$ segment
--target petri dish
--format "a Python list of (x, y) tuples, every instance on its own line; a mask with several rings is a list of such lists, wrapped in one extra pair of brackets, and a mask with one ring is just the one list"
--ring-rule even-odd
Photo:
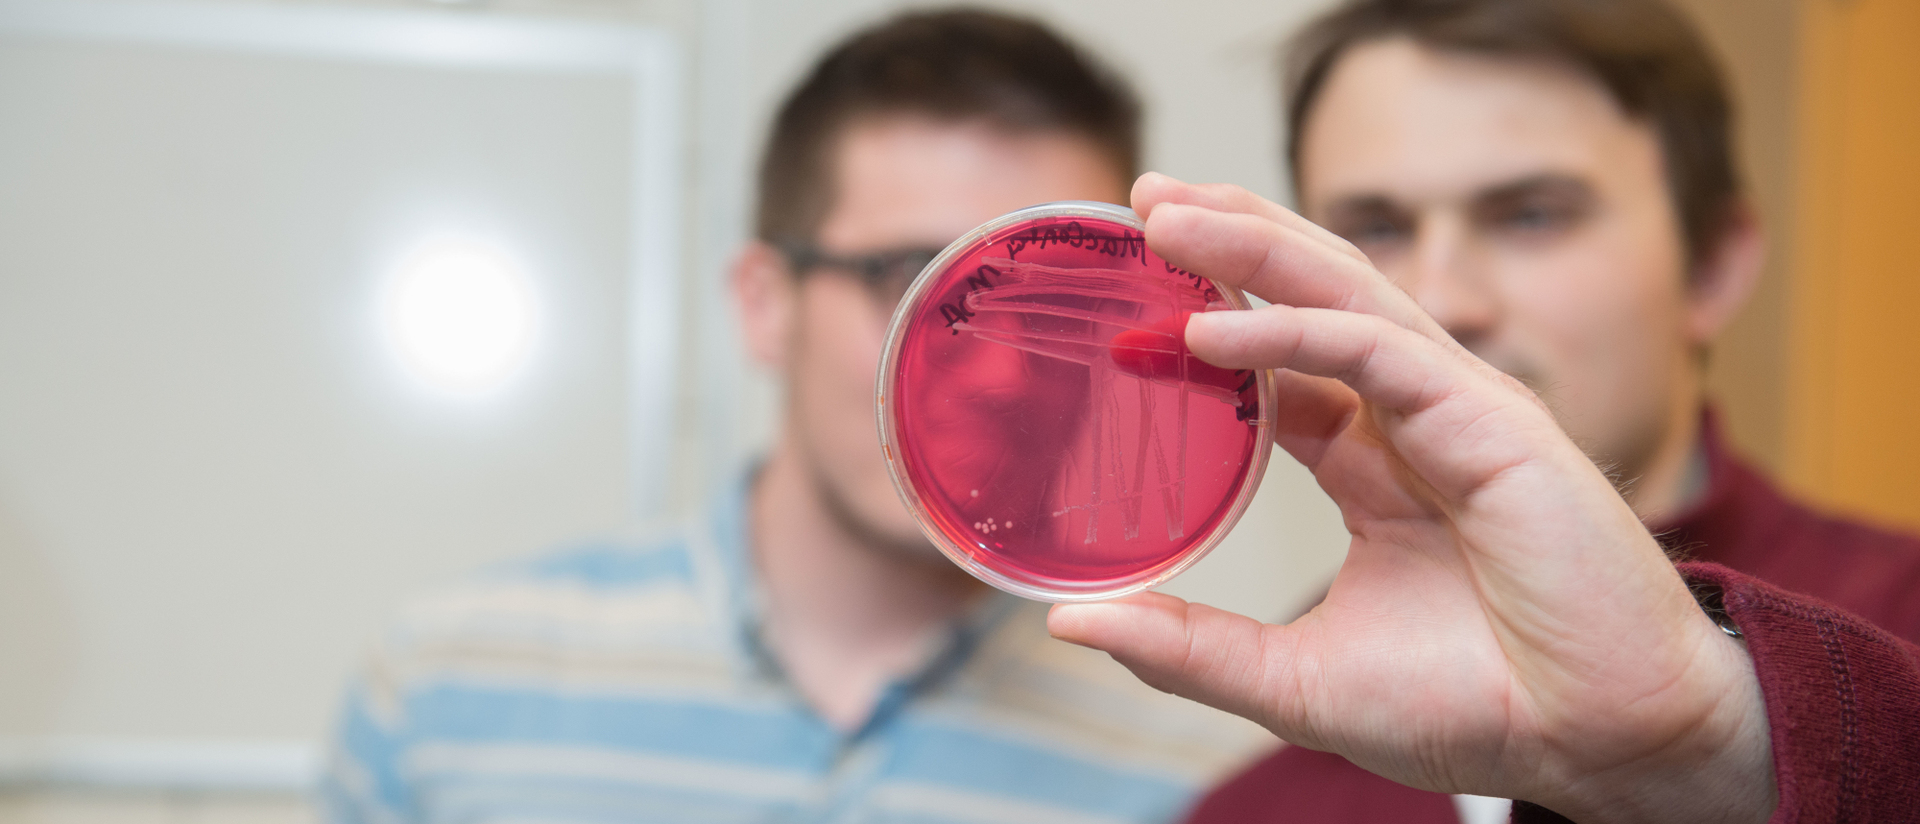
[(1214, 368), (1186, 352), (1185, 323), (1193, 313), (1250, 308), (1242, 292), (1171, 266), (1146, 247), (1143, 222), (1126, 207), (1092, 202), (1058, 202), (1023, 209), (982, 225), (943, 250), (914, 280), (892, 317), (876, 384), (879, 433), (895, 489), (930, 540), (955, 563), (996, 588), (1039, 601), (1074, 602), (1119, 597), (1156, 586), (1189, 567), (1217, 544), (1243, 513), (1263, 477), (1272, 441), (1273, 378), (1267, 371)]

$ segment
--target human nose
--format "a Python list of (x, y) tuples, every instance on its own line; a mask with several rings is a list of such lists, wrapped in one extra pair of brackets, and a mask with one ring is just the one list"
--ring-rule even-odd
[(1400, 284), (1416, 301), (1453, 338), (1471, 349), (1476, 340), (1490, 333), (1499, 318), (1499, 304), (1480, 254), (1463, 221), (1442, 215), (1421, 220), (1416, 229), (1409, 270), (1399, 279)]

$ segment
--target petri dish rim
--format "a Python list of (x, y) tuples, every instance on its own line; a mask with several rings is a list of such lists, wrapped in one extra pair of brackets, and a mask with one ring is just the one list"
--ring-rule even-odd
[[(1262, 482), (1272, 451), (1276, 384), (1270, 370), (1255, 370), (1257, 412), (1248, 422), (1255, 430), (1251, 455), (1234, 501), (1209, 533), (1163, 563), (1129, 576), (1087, 582), (1011, 576), (975, 560), (968, 548), (956, 544), (939, 525), (939, 520), (923, 500), (908, 473), (893, 409), (899, 360), (909, 324), (934, 282), (954, 261), (972, 254), (980, 243), (1007, 229), (1027, 222), (1066, 217), (1107, 221), (1144, 233), (1144, 223), (1130, 207), (1091, 201), (1060, 201), (1024, 208), (993, 219), (955, 240), (923, 268), (904, 294), (890, 319), (876, 378), (876, 424), (884, 458), (895, 491), (924, 534), (952, 562), (994, 588), (1028, 599), (1059, 604), (1111, 600), (1151, 589), (1182, 573), (1214, 550), (1244, 514)], [(1226, 304), (1235, 311), (1252, 308), (1242, 290), (1208, 278)]]

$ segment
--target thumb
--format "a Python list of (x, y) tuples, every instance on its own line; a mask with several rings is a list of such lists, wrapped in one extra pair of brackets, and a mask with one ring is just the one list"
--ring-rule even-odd
[(1115, 601), (1053, 606), (1048, 617), (1049, 633), (1061, 640), (1106, 652), (1150, 686), (1256, 721), (1287, 738), (1277, 709), (1295, 704), (1294, 638), (1286, 627), (1263, 624), (1248, 617), (1158, 593), (1147, 593)]

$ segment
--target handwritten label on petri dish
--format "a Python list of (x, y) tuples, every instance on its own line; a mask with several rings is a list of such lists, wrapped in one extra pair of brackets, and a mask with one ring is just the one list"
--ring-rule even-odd
[(1169, 577), (1232, 525), (1263, 468), (1268, 444), (1258, 373), (1212, 366), (1187, 353), (1184, 325), (1193, 313), (1245, 306), (1244, 299), (1156, 257), (1129, 211), (1087, 205), (991, 224), (944, 252), (904, 300), (890, 335), (881, 412), (896, 482), (928, 533), (954, 560), (997, 587), (1044, 600), (1074, 600), (1131, 591)]

